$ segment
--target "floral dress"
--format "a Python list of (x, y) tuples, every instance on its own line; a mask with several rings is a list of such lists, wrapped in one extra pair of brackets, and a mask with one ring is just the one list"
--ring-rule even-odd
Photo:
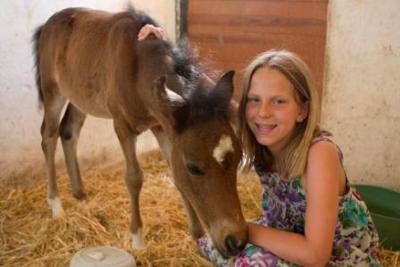
[[(379, 242), (377, 233), (368, 210), (366, 206), (355, 189), (347, 185), (347, 189), (345, 194), (339, 198), (339, 214), (336, 226), (332, 254), (328, 266), (381, 266), (378, 259), (379, 249)], [(302, 185), (300, 177), (289, 180), (284, 180), (276, 173), (266, 172), (261, 168), (255, 168), (260, 177), (260, 181), (263, 187), (262, 203), (263, 215), (259, 223), (268, 226), (278, 229), (304, 234), (306, 202), (306, 193)], [(205, 236), (197, 240), (198, 245), (202, 254), (218, 266), (234, 266), (238, 267), (257, 266), (296, 266), (296, 264), (291, 263), (280, 258), (268, 251), (251, 244), (247, 244), (245, 248), (238, 256), (228, 259), (223, 258), (212, 243), (211, 237)], [(321, 137), (313, 142), (324, 140), (331, 141), (327, 137)], [(338, 148), (341, 161), (342, 161), (342, 154)]]

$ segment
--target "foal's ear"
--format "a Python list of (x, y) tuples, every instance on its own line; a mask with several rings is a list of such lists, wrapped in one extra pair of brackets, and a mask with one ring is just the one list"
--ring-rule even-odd
[(159, 103), (159, 104), (171, 107), (178, 107), (182, 106), (186, 104), (186, 100), (181, 96), (167, 87), (166, 84), (166, 75), (162, 76), (157, 80), (155, 84), (156, 88), (155, 93), (156, 99)]
[(227, 72), (220, 78), (215, 87), (212, 93), (212, 96), (218, 99), (219, 108), (225, 111), (228, 115), (230, 124), (235, 133), (238, 134), (239, 124), (238, 109), (239, 105), (233, 97), (233, 79), (235, 72), (232, 70)]
[(220, 78), (215, 86), (214, 90), (210, 93), (210, 96), (214, 99), (218, 100), (219, 106), (222, 110), (224, 110), (228, 111), (230, 103), (233, 93), (233, 79), (235, 72), (232, 70), (227, 72)]
[(180, 95), (168, 88), (166, 84), (167, 76), (162, 76), (154, 82), (153, 90), (153, 94), (155, 102), (155, 109), (153, 114), (166, 131), (173, 133), (177, 123), (175, 116), (176, 111), (187, 105), (187, 101)]

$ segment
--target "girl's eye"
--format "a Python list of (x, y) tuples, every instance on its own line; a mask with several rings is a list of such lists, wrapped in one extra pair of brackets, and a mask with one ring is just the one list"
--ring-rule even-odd
[(273, 102), (273, 104), (277, 104), (278, 105), (286, 103), (287, 102), (283, 99), (274, 99)]
[(255, 97), (248, 97), (247, 100), (248, 103), (255, 103), (259, 102), (259, 99)]

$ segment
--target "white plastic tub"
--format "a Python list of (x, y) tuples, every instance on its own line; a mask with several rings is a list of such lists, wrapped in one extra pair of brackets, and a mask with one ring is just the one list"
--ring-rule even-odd
[(77, 252), (73, 257), (70, 263), (70, 267), (136, 267), (136, 263), (132, 255), (123, 250), (114, 247), (106, 246), (99, 246), (97, 247), (91, 247), (82, 249)]

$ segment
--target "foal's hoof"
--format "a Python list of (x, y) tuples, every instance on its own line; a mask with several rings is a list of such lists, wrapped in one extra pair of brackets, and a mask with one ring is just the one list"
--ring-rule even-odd
[(74, 193), (73, 194), (74, 198), (76, 198), (78, 200), (83, 201), (81, 200), (86, 200), (87, 198), (86, 192), (85, 194), (83, 191), (79, 191)]

